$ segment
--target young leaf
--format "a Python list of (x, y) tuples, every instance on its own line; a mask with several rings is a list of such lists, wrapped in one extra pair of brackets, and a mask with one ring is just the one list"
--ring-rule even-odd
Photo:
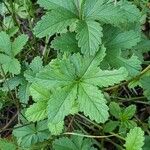
[(1, 139), (0, 137), (0, 149), (3, 150), (16, 150), (17, 148), (17, 146), (13, 143), (5, 139)]
[[(27, 36), (23, 35), (22, 35), (15, 40), (17, 41), (12, 42), (10, 41), (10, 37), (4, 32), (0, 32), (0, 52), (4, 52), (2, 53), (0, 53), (0, 64), (1, 64), (3, 69), (5, 73), (9, 72), (13, 74), (19, 74), (21, 69), (20, 63), (15, 57), (16, 54), (21, 51), (24, 45), (26, 44), (27, 40)], [(20, 43), (21, 41), (23, 42), (22, 43)], [(23, 41), (22, 41), (22, 37), (23, 39)]]
[(121, 113), (121, 109), (118, 103), (112, 102), (111, 102), (109, 106), (109, 108), (111, 115), (112, 115), (117, 119), (119, 119), (122, 112)]
[(44, 141), (44, 140), (49, 138), (50, 136), (50, 134), (47, 128), (47, 121), (40, 121), (42, 122), (38, 122), (36, 126), (33, 124), (32, 124), (25, 126), (21, 127), (17, 126), (19, 128), (17, 128), (13, 130), (13, 134), (17, 139), (18, 145), (22, 146), (24, 148), (30, 148), (31, 145), (36, 143)]
[(136, 128), (129, 130), (131, 131), (127, 134), (126, 141), (126, 142), (124, 146), (125, 146), (126, 150), (142, 150), (142, 146), (144, 145), (144, 133), (141, 128), (137, 127), (134, 127)]
[(119, 125), (119, 121), (111, 121), (111, 120), (105, 124), (104, 127), (104, 132), (111, 132), (116, 129), (116, 127)]
[(136, 111), (136, 106), (135, 105), (131, 105), (126, 108), (125, 109), (122, 114), (123, 118), (127, 118), (128, 120), (132, 118), (134, 115)]

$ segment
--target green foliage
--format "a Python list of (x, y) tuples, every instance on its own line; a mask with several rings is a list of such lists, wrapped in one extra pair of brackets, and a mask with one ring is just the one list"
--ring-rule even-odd
[(143, 145), (143, 150), (149, 150), (150, 144), (150, 136), (145, 136), (144, 147)]
[(41, 121), (43, 122), (39, 122), (35, 125), (36, 124), (30, 124), (25, 126), (19, 127), (22, 125), (18, 125), (17, 124), (16, 129), (13, 130), (13, 134), (17, 139), (17, 141), (18, 145), (19, 145), (24, 148), (28, 148), (32, 145), (36, 143), (41, 142), (49, 138), (50, 136), (50, 135), (47, 129), (46, 122), (47, 121)]
[(0, 149), (3, 150), (16, 150), (17, 146), (16, 148), (16, 145), (9, 141), (5, 139), (1, 139), (0, 137)]
[(134, 150), (147, 149), (149, 145), (149, 136), (144, 139), (144, 135), (149, 135), (149, 114), (150, 86), (150, 77), (149, 54), (150, 46), (148, 22), (150, 13), (147, 9), (149, 6), (149, 1), (127, 0), (40, 0), (35, 1), (25, 0), (6, 1), (0, 1), (0, 114), (1, 130), (0, 149), (37, 150), (79, 150), (118, 149)]
[(86, 139), (82, 137), (72, 136), (70, 139), (66, 137), (61, 138), (57, 139), (53, 142), (53, 146), (54, 150), (64, 150), (62, 149), (69, 150), (97, 150), (93, 147), (91, 146), (93, 145), (90, 139)]
[[(120, 70), (103, 71), (98, 68), (99, 63), (100, 63), (105, 55), (105, 49), (103, 46), (96, 55), (91, 57), (87, 56), (83, 57), (79, 54), (72, 55), (69, 59), (55, 60), (38, 73), (36, 77), (36, 82), (43, 85), (46, 88), (50, 90), (56, 88), (52, 95), (49, 99), (48, 104), (48, 118), (51, 124), (57, 124), (62, 121), (63, 121), (64, 117), (70, 114), (74, 104), (76, 100), (77, 102), (78, 111), (84, 112), (85, 115), (90, 117), (91, 120), (94, 120), (99, 123), (101, 122), (104, 123), (108, 118), (108, 108), (106, 104), (106, 100), (103, 94), (99, 91), (97, 86), (102, 87), (106, 87), (118, 83), (123, 80), (127, 75), (127, 71), (123, 68), (118, 69)], [(28, 112), (36, 109), (34, 105), (33, 108), (28, 109)], [(36, 113), (31, 113), (32, 116)], [(94, 91), (91, 94), (90, 91)], [(42, 105), (40, 105), (40, 106), (42, 110)], [(34, 117), (35, 120), (35, 115)], [(29, 120), (32, 121), (34, 120)]]
[(120, 107), (118, 103), (112, 102), (111, 102), (109, 106), (111, 115), (117, 119), (117, 121), (111, 120), (108, 121), (104, 127), (104, 131), (106, 132), (110, 132), (114, 130), (119, 126), (119, 130), (122, 134), (126, 133), (127, 128), (128, 129), (131, 129), (137, 126), (135, 121), (133, 120), (132, 119), (136, 111), (136, 107), (135, 105), (131, 105), (125, 108), (125, 109)]
[[(121, 2), (116, 4), (116, 5), (112, 2), (106, 3), (106, 1), (97, 0), (91, 1), (87, 0), (83, 1), (57, 1), (58, 2), (51, 0), (39, 0), (38, 2), (40, 5), (46, 9), (50, 10), (52, 10), (47, 12), (45, 16), (38, 23), (34, 29), (35, 35), (39, 37), (43, 37), (47, 35), (52, 35), (56, 33), (58, 33), (67, 32), (64, 30), (68, 27), (66, 26), (71, 26), (75, 22), (77, 27), (75, 29), (76, 33), (76, 38), (78, 41), (78, 46), (81, 47), (81, 52), (84, 54), (88, 54), (93, 55), (99, 50), (99, 46), (101, 43), (101, 38), (103, 35), (102, 30), (102, 26), (98, 23), (101, 22), (108, 24), (111, 24), (115, 26), (119, 26), (120, 27), (123, 23), (132, 22), (137, 22), (140, 16), (140, 12), (139, 11), (135, 6), (130, 3), (125, 3)], [(126, 7), (122, 6), (125, 5)], [(95, 21), (98, 20), (99, 22)]]
[(124, 146), (125, 146), (126, 150), (142, 150), (142, 146), (144, 145), (144, 132), (140, 129), (142, 128), (136, 127), (135, 128), (130, 130), (131, 131), (127, 134), (126, 141), (126, 142)]
[(23, 34), (17, 37), (14, 41), (15, 42), (11, 42), (10, 39), (9, 35), (8, 35), (4, 32), (0, 32), (0, 53), (1, 51), (0, 56), (0, 63), (2, 66), (2, 68), (0, 69), (4, 70), (5, 73), (9, 72), (10, 73), (15, 74), (19, 74), (21, 69), (20, 63), (19, 62), (15, 57), (23, 48), (23, 47), (26, 43), (28, 39), (28, 37), (27, 36)]
[(144, 91), (144, 95), (146, 96), (149, 101), (150, 99), (150, 85), (149, 87), (150, 83), (150, 77), (148, 76), (144, 76), (146, 77), (141, 78), (140, 82), (142, 87), (143, 87)]

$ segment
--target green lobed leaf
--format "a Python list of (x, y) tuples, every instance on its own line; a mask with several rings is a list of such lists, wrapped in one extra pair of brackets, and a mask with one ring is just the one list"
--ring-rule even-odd
[(49, 12), (47, 12), (37, 24), (34, 29), (34, 34), (38, 37), (40, 38), (48, 35), (51, 36), (56, 33), (62, 33), (65, 28), (66, 30), (67, 26), (68, 26), (75, 22), (76, 22), (77, 18), (76, 19), (76, 15), (73, 14), (68, 12), (68, 11), (60, 9), (56, 10), (53, 10)]
[(40, 84), (49, 89), (62, 86), (66, 86), (72, 84), (73, 80), (74, 82), (75, 76), (75, 67), (74, 69), (73, 64), (70, 63), (70, 61), (65, 59), (60, 61), (57, 59), (53, 61), (50, 64), (40, 71), (41, 72), (37, 74), (36, 77), (35, 81)]
[[(90, 117), (91, 120), (94, 120), (99, 123), (101, 122), (104, 123), (108, 118), (108, 108), (106, 104), (106, 101), (103, 94), (98, 89), (98, 87), (112, 85), (115, 83), (119, 83), (122, 80), (127, 76), (126, 69), (122, 68), (118, 70), (108, 71), (104, 71), (100, 70), (99, 66), (101, 62), (105, 56), (105, 51), (106, 49), (102, 46), (100, 50), (93, 56), (83, 56), (78, 53), (71, 56), (67, 59), (66, 58), (53, 60), (50, 64), (45, 67), (37, 74), (36, 81), (38, 85), (43, 85), (44, 88), (52, 91), (52, 95), (48, 101), (48, 105), (47, 109), (48, 113), (48, 123), (52, 129), (48, 128), (54, 133), (58, 133), (54, 131), (54, 127), (64, 120), (67, 115), (72, 114), (79, 112), (84, 112), (85, 115)], [(33, 96), (37, 94), (37, 97), (32, 97), (38, 101), (38, 96), (40, 94), (40, 88), (37, 88)]]
[(113, 121), (111, 120), (105, 124), (104, 127), (104, 132), (110, 132), (114, 131), (119, 124), (119, 122), (117, 121)]
[(81, 52), (84, 54), (94, 55), (99, 49), (99, 45), (101, 44), (101, 37), (103, 36), (102, 32), (102, 28), (99, 23), (98, 23), (94, 21), (89, 20), (87, 21), (80, 21), (77, 25), (77, 30), (76, 28), (77, 32), (76, 30), (77, 33), (76, 38), (78, 41), (78, 46), (81, 47)]
[(117, 49), (116, 50), (114, 49), (107, 51), (107, 54), (102, 64), (103, 65), (110, 65), (111, 67), (118, 68), (122, 67), (122, 66), (126, 68), (128, 72), (130, 77), (134, 77), (134, 76), (138, 75), (142, 68), (141, 63), (142, 65), (142, 63), (137, 56), (133, 54), (130, 58), (123, 58), (121, 55), (121, 51)]
[(102, 0), (97, 0), (89, 1), (91, 0), (86, 0), (84, 6), (83, 11), (84, 9), (84, 17), (87, 19), (93, 19), (101, 21), (108, 24), (112, 24), (116, 26), (121, 26), (123, 24), (127, 24), (129, 22), (135, 22), (139, 21), (140, 15), (141, 15), (139, 11), (136, 7), (137, 6), (132, 5), (132, 3), (121, 2), (117, 3), (113, 2), (106, 3), (106, 1)]
[(0, 52), (4, 52), (9, 55), (11, 55), (11, 44), (10, 37), (8, 36), (9, 35), (4, 32), (2, 30), (0, 33)]
[(103, 41), (105, 44), (105, 45), (109, 50), (114, 49), (130, 49), (135, 46), (136, 46), (138, 42), (139, 43), (141, 39), (141, 34), (136, 31), (131, 30), (129, 31), (122, 31), (118, 28), (115, 28), (109, 25), (108, 25), (104, 27), (104, 34)]
[(70, 139), (66, 137), (61, 138), (57, 139), (53, 142), (53, 146), (54, 150), (96, 150), (93, 146), (92, 148), (92, 143), (90, 139), (85, 139), (82, 137), (75, 136), (77, 137), (72, 136)]
[[(23, 47), (23, 45), (25, 45), (27, 41), (27, 36), (26, 36), (26, 40), (24, 40), (21, 44), (21, 40), (20, 39), (25, 36), (24, 34), (20, 35), (20, 37), (16, 37), (18, 38), (15, 40), (17, 41), (11, 42), (10, 39), (9, 35), (2, 31), (1, 33), (0, 31), (0, 52), (3, 52), (1, 53), (0, 54), (0, 64), (1, 64), (3, 69), (5, 73), (10, 72), (8, 73), (16, 74), (16, 75), (20, 73), (21, 67), (20, 63), (15, 57), (15, 55), (19, 52), (20, 52)], [(16, 42), (18, 41), (19, 39), (19, 42)]]
[(150, 85), (149, 87), (150, 83), (150, 76), (144, 76), (146, 77), (142, 77), (140, 80), (141, 85), (144, 90), (144, 95), (148, 98), (146, 99), (150, 100)]
[(27, 104), (27, 103), (29, 99), (30, 93), (29, 89), (30, 85), (31, 84), (25, 81), (19, 86), (18, 95), (18, 97), (20, 101), (21, 102)]
[[(85, 115), (90, 117), (91, 120), (95, 120), (96, 122), (101, 123), (99, 122), (103, 123), (107, 120), (109, 115), (108, 112), (108, 106), (106, 105), (106, 101), (103, 94), (99, 91), (97, 87), (87, 84), (82, 83), (78, 85), (80, 86), (79, 87), (78, 91), (79, 91), (78, 95), (78, 99), (79, 103), (80, 111), (83, 111)], [(94, 92), (91, 92), (92, 91)]]
[(57, 36), (52, 42), (52, 44), (51, 42), (52, 46), (50, 46), (56, 50), (60, 50), (62, 52), (78, 52), (80, 50), (78, 46), (77, 40), (75, 38), (76, 34), (75, 36), (75, 33), (68, 32), (64, 34), (61, 34), (61, 36)]
[(58, 122), (60, 123), (54, 124), (49, 121), (48, 123), (48, 127), (52, 135), (58, 135), (62, 133), (64, 126), (64, 121), (62, 121)]
[(61, 89), (56, 90), (53, 94), (48, 103), (48, 116), (49, 122), (53, 124), (58, 124), (61, 120), (62, 122), (65, 117), (70, 114), (70, 111), (73, 105), (75, 100), (77, 97), (76, 98), (77, 92), (77, 86), (75, 85), (76, 86), (71, 86), (65, 87)]
[(122, 114), (121, 109), (118, 103), (115, 102), (111, 102), (109, 106), (109, 110), (111, 114), (112, 115), (117, 119), (119, 119), (121, 114)]
[(102, 71), (104, 70), (100, 70), (94, 74), (94, 71), (93, 74), (87, 75), (86, 73), (83, 77), (83, 79), (85, 83), (89, 84), (89, 83), (94, 85), (97, 86), (95, 85), (102, 87), (106, 87), (111, 86), (118, 83), (126, 78), (128, 74), (127, 70), (123, 67), (119, 68), (121, 69), (109, 71), (108, 70)]
[(51, 10), (56, 9), (54, 10), (58, 10), (60, 9), (68, 11), (68, 13), (72, 13), (76, 15), (78, 14), (76, 3), (74, 0), (56, 0), (58, 1), (54, 0), (38, 0), (38, 4), (40, 4), (40, 6), (45, 8), (46, 9)]
[(21, 67), (20, 63), (17, 59), (9, 57), (9, 56), (4, 54), (0, 54), (0, 64), (2, 64), (2, 67), (5, 73), (9, 72), (13, 74), (17, 74), (16, 75), (20, 73)]
[(28, 36), (23, 34), (19, 36), (14, 40), (14, 42), (12, 44), (12, 51), (14, 56), (16, 56), (23, 48), (27, 42), (28, 40)]
[(135, 128), (130, 130), (130, 131), (127, 135), (126, 140), (125, 138), (126, 142), (125, 145), (124, 145), (126, 149), (127, 150), (142, 150), (142, 146), (144, 145), (144, 133), (141, 128), (137, 127), (135, 127)]
[(17, 148), (17, 146), (13, 143), (12, 142), (5, 139), (0, 138), (0, 149), (3, 150), (16, 150)]
[(122, 114), (123, 119), (124, 118), (131, 119), (134, 115), (136, 112), (136, 106), (135, 105), (131, 105), (127, 107), (126, 107)]
[(24, 73), (24, 76), (28, 82), (32, 83), (33, 81), (34, 83), (34, 79), (37, 73), (39, 73), (43, 67), (43, 63), (42, 58), (41, 59), (38, 55), (37, 57), (35, 57), (32, 61), (29, 66), (29, 70), (28, 68)]
[(46, 117), (47, 119), (47, 101), (40, 101), (36, 103), (35, 103), (28, 108), (25, 114), (26, 118), (30, 121), (34, 122), (44, 120)]
[(41, 142), (49, 138), (50, 136), (50, 134), (47, 128), (47, 121), (40, 121), (42, 122), (38, 122), (36, 126), (33, 124), (28, 125), (21, 127), (19, 127), (21, 125), (16, 126), (19, 128), (17, 128), (13, 130), (13, 134), (17, 139), (18, 145), (22, 146), (24, 148), (30, 148), (31, 145), (36, 143)]

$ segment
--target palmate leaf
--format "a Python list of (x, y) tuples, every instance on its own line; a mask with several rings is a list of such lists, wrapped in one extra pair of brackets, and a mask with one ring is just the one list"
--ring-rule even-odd
[(108, 54), (105, 58), (104, 62), (103, 62), (106, 66), (107, 64), (115, 68), (120, 68), (121, 66), (125, 67), (128, 71), (130, 76), (132, 77), (138, 74), (142, 68), (141, 66), (142, 62), (138, 59), (138, 57), (133, 54), (129, 59), (125, 58), (124, 59), (121, 55), (121, 51), (116, 49), (117, 50), (112, 49), (114, 50), (110, 50)]
[(2, 53), (0, 53), (0, 64), (1, 64), (3, 69), (5, 73), (9, 72), (13, 74), (19, 74), (21, 69), (20, 63), (15, 57), (23, 48), (25, 45), (28, 39), (28, 37), (27, 36), (23, 34), (18, 37), (13, 41), (15, 42), (11, 42), (10, 39), (10, 38), (5, 32), (1, 31), (3, 32), (0, 32), (0, 52), (4, 52)]
[(97, 150), (91, 145), (93, 145), (90, 139), (85, 139), (82, 137), (76, 136), (72, 136), (70, 139), (66, 137), (61, 138), (57, 139), (53, 142), (53, 146), (54, 150)]
[(144, 145), (144, 133), (141, 128), (137, 127), (134, 127), (136, 128), (129, 130), (131, 131), (127, 134), (126, 141), (126, 142), (124, 146), (125, 146), (126, 150), (142, 150), (142, 146)]
[(101, 38), (103, 34), (102, 33), (102, 28), (99, 23), (98, 23), (94, 21), (80, 21), (77, 25), (77, 33), (76, 37), (78, 41), (78, 46), (81, 47), (81, 52), (84, 54), (94, 55), (99, 49), (99, 45), (101, 44)]
[(140, 33), (137, 32), (132, 30), (128, 31), (122, 31), (118, 28), (113, 27), (109, 25), (108, 25), (103, 28), (104, 29), (104, 33), (103, 42), (104, 42), (106, 47), (109, 49), (129, 49), (137, 45), (137, 43), (139, 43), (141, 39), (141, 37)]
[(41, 142), (42, 142), (50, 137), (50, 132), (48, 130), (47, 125), (47, 121), (45, 120), (40, 122), (38, 122), (35, 127), (35, 124), (32, 124), (21, 127), (19, 126), (21, 125), (18, 125), (16, 126), (20, 128), (17, 128), (13, 130), (13, 134), (17, 139), (17, 141), (18, 145), (23, 146), (21, 147), (28, 149), (26, 148), (30, 148), (30, 146), (36, 143)]
[[(109, 26), (106, 26), (104, 29), (104, 35), (103, 42), (104, 42), (107, 49), (106, 54), (107, 52), (107, 54), (104, 60), (102, 65), (107, 66), (111, 65), (109, 66), (116, 68), (120, 68), (121, 66), (125, 67), (128, 71), (130, 76), (134, 76), (137, 75), (142, 68), (141, 66), (142, 62), (138, 59), (138, 57), (133, 54), (131, 57), (127, 58), (123, 58), (122, 56), (122, 52), (121, 50), (131, 49), (132, 47), (136, 46), (139, 41), (140, 43), (140, 34), (132, 30), (124, 32), (123, 33), (120, 29)], [(111, 35), (113, 36), (110, 36)]]
[(21, 67), (20, 63), (17, 59), (13, 58), (10, 57), (10, 56), (3, 54), (0, 53), (0, 64), (2, 64), (2, 67), (5, 73), (9, 72), (13, 74), (19, 74), (20, 72)]
[[(54, 127), (64, 120), (65, 116), (79, 112), (84, 112), (85, 115), (90, 117), (91, 120), (94, 120), (99, 123), (104, 122), (108, 119), (108, 108), (106, 104), (106, 101), (102, 93), (98, 89), (98, 87), (106, 87), (118, 83), (123, 80), (124, 80), (127, 75), (126, 69), (122, 68), (118, 70), (106, 71), (100, 70), (99, 65), (103, 59), (105, 55), (105, 50), (106, 50), (103, 46), (95, 56), (83, 56), (78, 53), (71, 56), (67, 59), (65, 58), (60, 60), (58, 59), (53, 60), (49, 65), (42, 69), (40, 73), (37, 74), (35, 81), (40, 85), (42, 84), (44, 88), (51, 90), (52, 94), (48, 102), (47, 113), (48, 111), (48, 119), (49, 123), (52, 128), (51, 132), (54, 132)], [(32, 109), (29, 110), (32, 111)]]

